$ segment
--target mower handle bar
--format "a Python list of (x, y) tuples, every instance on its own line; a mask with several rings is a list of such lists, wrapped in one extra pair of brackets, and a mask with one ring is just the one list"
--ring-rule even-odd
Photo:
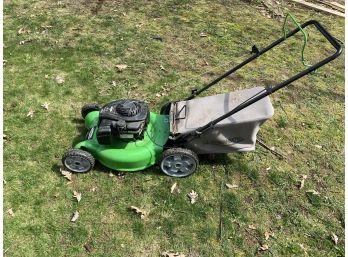
[[(191, 132), (174, 136), (173, 141), (186, 141), (190, 138), (194, 139), (219, 122), (232, 115), (236, 113), (267, 96), (282, 88), (286, 86), (326, 64), (337, 58), (342, 52), (342, 46), (318, 21), (314, 20), (310, 20), (301, 25), (302, 29), (310, 25), (314, 25), (318, 30), (330, 43), (336, 50), (335, 53), (313, 65), (302, 71), (282, 82), (278, 84), (273, 87), (269, 86), (263, 90), (239, 105), (227, 113), (214, 120), (203, 126)], [(191, 95), (185, 99), (186, 101), (192, 99), (218, 82), (236, 71), (268, 51), (284, 41), (295, 34), (300, 31), (300, 28), (297, 28), (290, 32), (286, 35), (275, 41), (263, 49), (259, 50), (259, 49), (253, 47), (254, 54), (244, 61), (231, 69), (199, 90), (193, 91)]]
[[(198, 90), (194, 90), (190, 96), (183, 100), (190, 100), (197, 96), (211, 87), (217, 83), (221, 80), (230, 75), (252, 61), (268, 51), (284, 41), (295, 34), (301, 30), (300, 28), (296, 28), (285, 36), (282, 37), (263, 49), (259, 50), (256, 47), (256, 52), (246, 60), (229, 70), (219, 77), (212, 81), (202, 88)], [(301, 28), (304, 28), (310, 25), (314, 25), (321, 33), (331, 44), (336, 50), (336, 54), (334, 56), (332, 60), (336, 58), (341, 53), (342, 49), (341, 45), (338, 42), (318, 21), (314, 20), (310, 20), (301, 25)], [(319, 65), (316, 69), (320, 67), (325, 64)]]

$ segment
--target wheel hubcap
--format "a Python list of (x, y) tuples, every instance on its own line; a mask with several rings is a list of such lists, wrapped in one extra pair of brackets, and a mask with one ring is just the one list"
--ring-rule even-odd
[(186, 176), (192, 173), (196, 170), (197, 165), (195, 160), (191, 157), (183, 154), (174, 154), (176, 155), (171, 155), (164, 158), (161, 164), (161, 167), (163, 171), (167, 174), (171, 176), (177, 177), (181, 177)]
[(64, 165), (69, 169), (72, 171), (77, 172), (85, 172), (89, 170), (91, 166), (90, 162), (86, 159), (80, 156), (68, 156), (64, 161)]

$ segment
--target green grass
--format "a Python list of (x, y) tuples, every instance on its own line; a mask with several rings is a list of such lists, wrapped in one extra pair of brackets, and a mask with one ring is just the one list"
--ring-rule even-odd
[[(200, 170), (192, 176), (184, 179), (175, 179), (161, 175), (158, 167), (120, 177), (109, 177), (109, 171), (99, 165), (89, 174), (74, 175), (71, 185), (59, 174), (60, 156), (84, 135), (83, 124), (79, 114), (81, 106), (90, 102), (105, 103), (116, 98), (138, 98), (146, 100), (153, 111), (158, 111), (162, 104), (171, 99), (179, 99), (189, 94), (190, 90), (220, 74), (227, 67), (220, 67), (202, 77), (198, 75), (217, 66), (231, 62), (235, 64), (247, 57), (253, 44), (263, 47), (281, 35), (282, 21), (263, 17), (255, 6), (239, 1), (164, 1), (159, 2), (101, 1), (99, 5), (91, 1), (4, 1), (4, 58), (7, 62), (4, 68), (4, 123), (7, 140), (4, 147), (4, 210), (13, 209), (13, 218), (6, 212), (4, 217), (4, 247), (6, 256), (159, 256), (162, 251), (175, 250), (191, 257), (200, 256), (333, 256), (344, 255), (344, 61), (342, 57), (272, 96), (275, 113), (274, 117), (263, 125), (259, 135), (266, 143), (287, 155), (287, 160), (280, 160), (259, 146), (254, 152), (218, 156), (214, 159), (201, 158)], [(272, 85), (304, 68), (300, 61), (301, 37), (296, 37), (236, 74), (207, 93), (212, 94), (260, 85)], [(284, 5), (302, 22), (317, 18), (337, 38), (343, 39), (344, 20)], [(310, 42), (306, 54), (310, 64), (331, 53), (329, 46), (314, 30), (310, 30)], [(142, 220), (130, 211), (132, 204), (149, 212), (147, 219)], [(191, 205), (186, 196), (192, 189), (199, 193), (198, 203)], [(70, 222), (71, 214), (77, 209), (81, 215), (75, 224)], [(74, 190), (83, 193), (80, 204), (71, 197)], [(178, 183), (180, 194), (170, 194), (170, 188), (174, 182)], [(304, 173), (308, 176), (303, 189), (296, 188)], [(259, 244), (268, 244), (270, 251), (258, 252)], [(58, 74), (65, 77), (64, 84), (57, 84), (54, 79)], [(121, 72), (116, 69), (116, 64), (128, 64), (127, 69)], [(338, 246), (330, 239), (331, 233), (335, 233), (339, 238)], [(224, 183), (238, 184), (238, 189), (226, 189)], [(265, 241), (265, 231), (274, 231), (274, 236)], [(39, 106), (45, 102), (50, 103), (48, 112)], [(25, 117), (30, 109), (35, 111), (33, 118)], [(321, 195), (311, 195), (307, 190), (317, 190)], [(163, 42), (152, 39), (153, 35), (163, 37)], [(28, 33), (16, 34), (23, 27)], [(21, 46), (19, 41), (31, 39)], [(220, 239), (220, 218), (223, 230)], [(199, 37), (203, 31), (208, 37)], [(85, 250), (88, 243), (91, 253)], [(252, 223), (256, 229), (250, 229)]]

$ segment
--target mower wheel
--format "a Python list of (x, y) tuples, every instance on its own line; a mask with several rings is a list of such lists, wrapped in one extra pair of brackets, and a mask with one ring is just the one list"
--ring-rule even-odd
[(70, 171), (78, 173), (84, 173), (89, 171), (94, 167), (95, 161), (94, 157), (88, 152), (80, 149), (70, 149), (64, 154), (62, 158), (62, 162), (65, 168)]
[(87, 115), (89, 113), (93, 111), (100, 111), (101, 107), (99, 104), (95, 103), (91, 103), (84, 105), (81, 110), (81, 114), (84, 119)]
[(162, 171), (167, 175), (174, 177), (184, 177), (188, 176), (192, 174), (196, 171), (199, 164), (198, 156), (192, 151), (188, 149), (182, 148), (171, 148), (164, 151), (162, 159), (160, 165)]

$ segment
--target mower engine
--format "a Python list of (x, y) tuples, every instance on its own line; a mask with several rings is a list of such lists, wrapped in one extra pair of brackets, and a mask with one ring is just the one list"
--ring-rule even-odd
[(113, 143), (113, 139), (123, 139), (129, 141), (143, 139), (145, 130), (150, 118), (149, 113), (149, 109), (146, 103), (142, 101), (134, 100), (117, 100), (109, 103), (102, 107), (100, 111), (99, 118), (99, 124), (97, 134), (97, 139), (100, 144), (104, 144), (109, 145)]

